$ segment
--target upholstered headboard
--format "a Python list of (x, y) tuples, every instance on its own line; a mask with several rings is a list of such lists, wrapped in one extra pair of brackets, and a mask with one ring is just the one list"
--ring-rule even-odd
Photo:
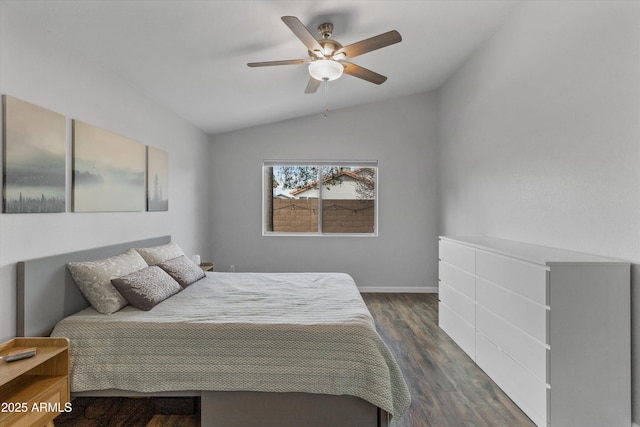
[(89, 306), (88, 302), (76, 286), (70, 273), (66, 267), (67, 263), (73, 261), (86, 261), (95, 260), (119, 254), (132, 247), (149, 247), (171, 242), (171, 235), (157, 237), (95, 248), (45, 257), (26, 261), (18, 262), (17, 267), (17, 336), (48, 336), (53, 328), (60, 320)]

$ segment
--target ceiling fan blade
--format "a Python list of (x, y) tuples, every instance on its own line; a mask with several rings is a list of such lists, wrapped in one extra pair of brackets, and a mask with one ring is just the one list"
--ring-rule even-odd
[(311, 94), (316, 92), (320, 85), (323, 82), (312, 77), (310, 77), (308, 84), (305, 90), (305, 94)]
[(247, 65), (250, 67), (274, 66), (281, 65), (291, 65), (307, 63), (312, 61), (309, 59), (296, 59), (294, 60), (282, 60), (276, 61), (258, 62), (248, 63)]
[(351, 44), (340, 49), (334, 54), (334, 57), (344, 53), (348, 59), (350, 59), (369, 52), (400, 42), (402, 38), (400, 34), (395, 30), (393, 30), (388, 32)]
[(355, 64), (344, 61), (340, 63), (344, 65), (344, 73), (363, 79), (372, 83), (380, 85), (386, 81), (387, 77)]
[(322, 46), (318, 42), (318, 41), (313, 35), (302, 23), (297, 17), (291, 16), (284, 16), (280, 18), (289, 28), (302, 42), (307, 48), (310, 52), (318, 51), (322, 52)]

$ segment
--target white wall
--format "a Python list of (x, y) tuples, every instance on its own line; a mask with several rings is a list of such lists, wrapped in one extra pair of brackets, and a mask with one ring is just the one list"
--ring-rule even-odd
[[(170, 175), (169, 212), (97, 213), (22, 214), (0, 214), (0, 342), (15, 335), (16, 272), (15, 263), (21, 260), (160, 235), (171, 234), (188, 254), (201, 252), (204, 260), (209, 256), (207, 206), (203, 196), (207, 191), (208, 181), (207, 176), (208, 136), (145, 97), (121, 79), (57, 42), (50, 34), (43, 34), (11, 10), (10, 4), (2, 2), (0, 6), (0, 92), (35, 104), (169, 152)], [(70, 171), (67, 176), (67, 204), (70, 199)]]
[[(326, 118), (321, 114), (314, 116), (246, 129), (212, 137), (210, 206), (213, 253), (217, 269), (226, 270), (231, 263), (240, 271), (341, 271), (350, 273), (361, 287), (394, 288), (414, 288), (437, 287), (437, 241), (435, 148), (436, 110), (433, 95), (421, 94), (369, 105), (333, 111)], [(262, 164), (264, 159), (338, 159), (379, 161), (379, 237), (291, 237), (261, 236)]]
[(525, 2), (492, 39), (446, 83), (440, 94), (441, 119), (439, 137), (441, 232), (445, 234), (480, 234), (620, 258), (634, 262), (632, 284), (633, 342), (633, 420), (640, 423), (640, 3), (628, 1), (571, 1), (537, 2)]

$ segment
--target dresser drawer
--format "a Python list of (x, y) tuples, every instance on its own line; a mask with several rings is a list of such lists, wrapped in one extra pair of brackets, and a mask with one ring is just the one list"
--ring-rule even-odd
[(439, 240), (439, 259), (449, 264), (457, 267), (471, 273), (475, 273), (475, 249), (467, 246), (454, 243), (444, 240)]
[(548, 368), (549, 350), (547, 346), (534, 339), (509, 323), (496, 316), (491, 312), (480, 306), (476, 307), (476, 330), (506, 353), (542, 382), (549, 384), (549, 372)]
[(539, 381), (512, 359), (484, 337), (479, 332), (476, 337), (476, 363), (532, 420), (538, 426), (547, 426), (548, 414), (548, 402), (550, 391), (545, 384)]
[(444, 330), (462, 350), (470, 356), (472, 360), (475, 360), (475, 330), (474, 326), (468, 323), (454, 312), (452, 309), (442, 302), (439, 305), (439, 327)]
[(546, 307), (508, 291), (485, 280), (478, 278), (476, 280), (476, 299), (478, 306), (484, 307), (514, 326), (520, 329), (534, 338), (544, 344), (549, 344), (548, 333), (548, 319), (549, 313)]
[(476, 311), (476, 305), (475, 301), (458, 292), (447, 284), (441, 281), (439, 289), (439, 299), (449, 308), (450, 308), (464, 320), (471, 325), (475, 325)]
[(439, 277), (440, 281), (445, 283), (452, 288), (468, 297), (475, 300), (475, 275), (472, 274), (450, 264), (444, 261), (439, 261)]
[(476, 255), (476, 275), (535, 301), (541, 304), (548, 305), (548, 290), (547, 269), (542, 266), (482, 251), (478, 251)]

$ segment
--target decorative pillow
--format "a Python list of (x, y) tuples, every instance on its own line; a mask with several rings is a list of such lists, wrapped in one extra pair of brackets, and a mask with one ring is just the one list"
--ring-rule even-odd
[(195, 282), (205, 277), (204, 271), (196, 264), (185, 256), (183, 255), (159, 264), (157, 265), (165, 271), (182, 286), (186, 287)]
[(104, 314), (112, 314), (127, 305), (127, 300), (111, 285), (111, 280), (147, 267), (145, 260), (132, 248), (122, 254), (95, 261), (79, 262), (69, 262), (67, 266), (78, 288), (97, 311)]
[(163, 262), (180, 256), (185, 254), (177, 244), (170, 242), (166, 244), (148, 248), (137, 248), (135, 249), (144, 259), (149, 266), (158, 264)]
[(122, 277), (110, 280), (113, 285), (124, 297), (131, 305), (142, 310), (148, 311), (156, 305), (166, 299), (182, 290), (182, 287), (170, 276), (163, 270), (157, 266), (150, 266)]

